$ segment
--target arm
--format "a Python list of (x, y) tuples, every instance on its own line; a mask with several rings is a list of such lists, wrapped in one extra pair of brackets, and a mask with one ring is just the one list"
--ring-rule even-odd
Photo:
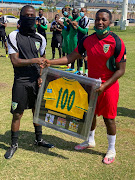
[(57, 27), (55, 24), (55, 29), (58, 31), (62, 32), (62, 29), (58, 28)]
[(47, 30), (47, 23), (45, 26), (41, 25), (40, 26), (42, 29)]
[(116, 66), (117, 68), (116, 72), (112, 75), (112, 77), (105, 82), (106, 83), (101, 84), (100, 89), (99, 87), (96, 91), (100, 94), (99, 95), (104, 91), (106, 87), (110, 85), (117, 80), (122, 76), (123, 76), (125, 72), (126, 62), (118, 62), (120, 63), (116, 62)]
[(19, 57), (19, 53), (14, 53), (9, 55), (12, 63), (14, 67), (19, 67), (26, 66), (36, 63), (40, 65), (41, 68), (42, 66), (42, 65), (44, 62), (44, 58), (42, 57), (38, 58), (26, 59), (20, 59)]
[(46, 60), (46, 62), (47, 66), (56, 65), (65, 65), (73, 62), (77, 59), (81, 58), (81, 55), (78, 53), (74, 51), (72, 53), (68, 55), (58, 59), (52, 60)]
[(77, 27), (77, 31), (78, 30), (84, 34), (87, 34), (88, 32), (88, 28), (83, 28), (85, 29), (81, 28), (78, 24), (76, 27)]
[(1, 25), (7, 27), (7, 23), (1, 23)]

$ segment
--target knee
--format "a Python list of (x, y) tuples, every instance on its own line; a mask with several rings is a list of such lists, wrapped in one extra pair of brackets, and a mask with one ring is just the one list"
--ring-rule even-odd
[(15, 122), (20, 120), (22, 116), (22, 114), (16, 113), (14, 113), (13, 116), (13, 120), (11, 121)]
[(103, 118), (106, 125), (106, 126), (110, 126), (115, 125), (115, 119), (111, 119)]

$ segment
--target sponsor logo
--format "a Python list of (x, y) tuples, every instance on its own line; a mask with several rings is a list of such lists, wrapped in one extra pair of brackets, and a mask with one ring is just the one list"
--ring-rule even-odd
[(47, 93), (52, 93), (52, 89), (47, 89)]
[(109, 49), (110, 45), (111, 44), (104, 44), (103, 49), (105, 54), (106, 53), (107, 53)]
[(36, 49), (39, 50), (40, 46), (40, 42), (35, 42)]
[(17, 108), (18, 104), (19, 103), (13, 102), (12, 103), (12, 109), (15, 110)]

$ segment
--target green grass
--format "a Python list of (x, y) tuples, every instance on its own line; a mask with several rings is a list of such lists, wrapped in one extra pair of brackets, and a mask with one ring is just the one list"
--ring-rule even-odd
[[(95, 139), (96, 141), (96, 145), (95, 149), (78, 152), (73, 149), (75, 145), (82, 142), (82, 140), (73, 137), (56, 131), (45, 127), (43, 127), (43, 138), (55, 145), (55, 148), (50, 150), (40, 147), (36, 147), (32, 144), (35, 136), (32, 121), (32, 115), (30, 110), (26, 110), (21, 121), (20, 131), (19, 148), (11, 160), (5, 160), (3, 156), (10, 144), (10, 129), (12, 116), (10, 113), (11, 98), (13, 78), (13, 69), (9, 59), (0, 56), (0, 115), (1, 113), (0, 122), (0, 180), (18, 180), (22, 179), (31, 180), (29, 179), (35, 180), (39, 179), (52, 180), (56, 179), (59, 180), (113, 180), (135, 180), (135, 104), (135, 77), (134, 73), (135, 69), (135, 27), (130, 27), (125, 31), (121, 32), (118, 28), (112, 28), (114, 32), (120, 36), (124, 40), (127, 50), (127, 63), (125, 75), (119, 80), (120, 84), (120, 97), (118, 107), (118, 116), (116, 117), (117, 131), (117, 135), (116, 148), (117, 154), (115, 162), (110, 165), (104, 165), (101, 161), (107, 150), (107, 146), (106, 130), (101, 116), (98, 120)], [(46, 57), (51, 59), (51, 50), (50, 46), (51, 40), (51, 36), (49, 33), (48, 38), (48, 42), (46, 52)], [(4, 49), (0, 47), (0, 55), (5, 55)], [(13, 30), (15, 28), (7, 28), (7, 34)], [(89, 34), (94, 31), (90, 28)]]

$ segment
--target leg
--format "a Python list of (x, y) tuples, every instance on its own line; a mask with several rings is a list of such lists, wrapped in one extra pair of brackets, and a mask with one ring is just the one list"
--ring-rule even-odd
[(88, 72), (87, 61), (87, 57), (84, 58), (85, 70), (85, 75), (88, 76)]
[(18, 147), (18, 139), (19, 133), (20, 121), (23, 114), (22, 112), (22, 114), (16, 113), (14, 113), (13, 116), (11, 127), (11, 146), (7, 151), (4, 156), (6, 159), (10, 159), (14, 154)]
[[(33, 123), (35, 130), (36, 140), (35, 141), (35, 145), (40, 146), (46, 147), (48, 148), (52, 148), (55, 146), (51, 144), (50, 144), (44, 140), (42, 138), (42, 126), (38, 124), (34, 123)], [(35, 109), (33, 107), (32, 111), (34, 117), (34, 115)]]
[(96, 125), (96, 115), (94, 115), (94, 116), (91, 128), (89, 137), (88, 141), (86, 141), (76, 146), (75, 145), (75, 150), (81, 150), (89, 148), (94, 148), (95, 146), (95, 142), (94, 138)]
[(8, 54), (7, 56), (8, 52), (8, 49), (6, 39), (6, 35), (5, 31), (2, 31), (2, 41), (3, 41), (6, 52), (6, 57), (8, 57)]
[(106, 124), (107, 131), (108, 145), (109, 143), (108, 148), (108, 150), (106, 155), (104, 159), (103, 158), (103, 162), (106, 164), (109, 164), (113, 162), (115, 158), (116, 154), (115, 148), (116, 134), (116, 128), (115, 119), (110, 119), (104, 118), (105, 126)]
[(7, 56), (8, 52), (7, 42), (4, 42), (6, 53)]
[(79, 59), (79, 70), (82, 75), (83, 73), (83, 59)]
[(59, 58), (61, 58), (61, 47), (58, 47), (59, 54)]
[(52, 59), (56, 58), (55, 57), (55, 47), (52, 47)]

